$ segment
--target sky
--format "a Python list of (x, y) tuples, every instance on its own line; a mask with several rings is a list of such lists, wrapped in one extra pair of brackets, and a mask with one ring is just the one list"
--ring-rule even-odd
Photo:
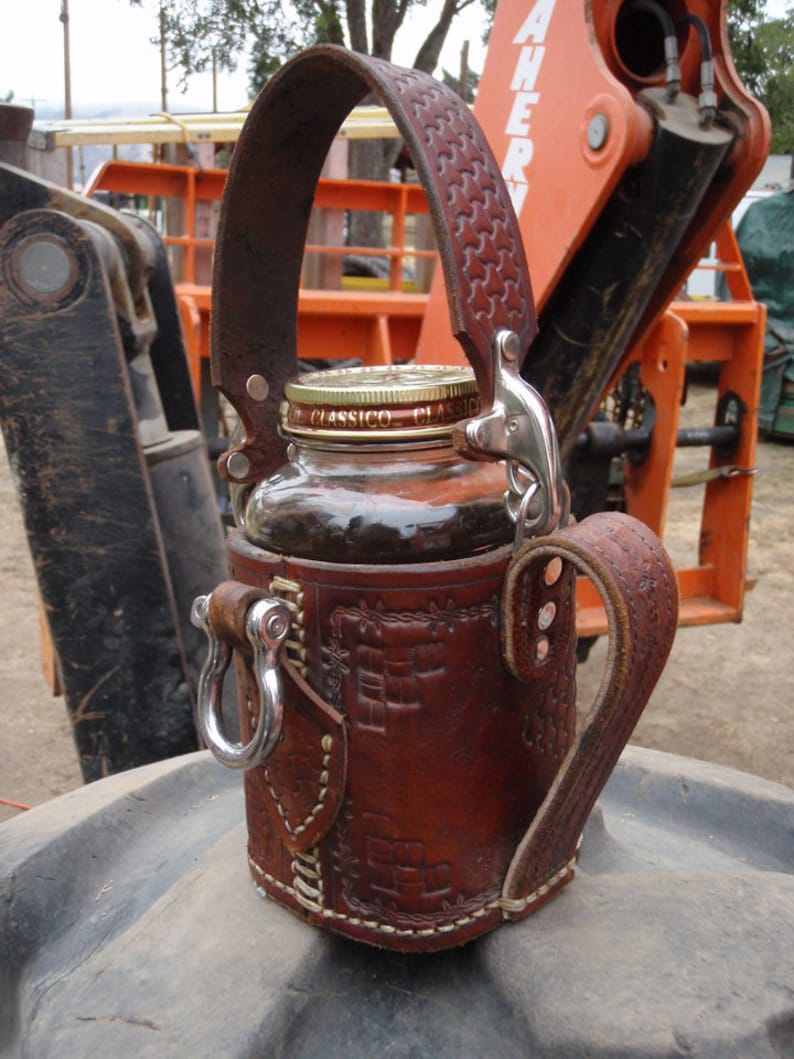
[[(70, 37), (72, 103), (75, 113), (82, 104), (149, 101), (154, 110), (160, 107), (160, 49), (149, 41), (157, 35), (157, 0), (145, 0), (142, 8), (132, 7), (128, 0), (68, 0)], [(63, 30), (60, 20), (61, 0), (0, 0), (0, 99), (12, 89), (16, 103), (37, 108), (64, 107)], [(212, 82), (209, 74), (191, 78), (186, 96), (178, 91), (176, 73), (169, 84), (169, 109), (175, 112), (208, 111), (212, 106)], [(464, 36), (471, 39), (471, 68), (482, 69), (482, 49), (479, 42), (482, 17), (473, 24), (453, 30), (443, 54), (443, 65), (457, 73)], [(220, 111), (235, 110), (247, 103), (245, 61), (234, 75), (220, 77), (218, 87), (218, 107)], [(418, 8), (411, 25), (398, 36), (395, 61), (411, 65), (423, 23), (430, 23), (428, 13)], [(429, 0), (428, 8), (437, 10), (439, 0)]]
[[(144, 0), (142, 8), (130, 6), (129, 0), (69, 0), (72, 101), (75, 113), (88, 104), (106, 104), (138, 102), (147, 104), (150, 111), (160, 109), (160, 49), (150, 41), (157, 34), (157, 0)], [(0, 99), (12, 89), (15, 103), (34, 106), (36, 110), (55, 108), (56, 115), (62, 114), (64, 91), (62, 26), (60, 20), (61, 0), (0, 0)], [(457, 73), (463, 40), (470, 40), (470, 67), (481, 72), (484, 52), (479, 39), (483, 17), (476, 13), (467, 22), (461, 19), (454, 25), (442, 56), (442, 66)], [(191, 79), (186, 96), (178, 91), (176, 73), (169, 84), (169, 109), (174, 112), (207, 111), (212, 108), (212, 87), (209, 73)], [(404, 27), (396, 42), (395, 61), (411, 65), (423, 27), (429, 26), (441, 0), (428, 0), (429, 11), (417, 7), (409, 28)], [(236, 110), (247, 102), (245, 62), (234, 75), (221, 76), (218, 87), (218, 110)], [(783, 14), (792, 0), (767, 0), (767, 13), (771, 18)]]

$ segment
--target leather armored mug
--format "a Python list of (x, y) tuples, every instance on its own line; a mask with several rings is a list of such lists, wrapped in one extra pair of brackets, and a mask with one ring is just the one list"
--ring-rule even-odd
[[(198, 720), (204, 741), (223, 763), (244, 770), (250, 870), (259, 890), (319, 926), (378, 946), (426, 952), (463, 943), (506, 920), (523, 919), (572, 879), (581, 831), (664, 666), (678, 620), (675, 573), (654, 533), (629, 516), (605, 513), (572, 523), (553, 425), (543, 401), (520, 373), (537, 324), (518, 225), (498, 167), (478, 125), (457, 95), (426, 75), (332, 46), (318, 46), (298, 55), (273, 77), (252, 108), (233, 156), (219, 227), (213, 284), (212, 380), (239, 412), (244, 435), (222, 458), (222, 471), (234, 486), (238, 524), (227, 540), (231, 579), (195, 602), (193, 619), (206, 630), (211, 646), (199, 688)], [(344, 117), (371, 92), (389, 108), (424, 187), (439, 244), (452, 326), (471, 368), (340, 369), (298, 376), (296, 354), (297, 298), (308, 217), (324, 157)], [(577, 734), (575, 676), (577, 571), (595, 582), (608, 616), (611, 649), (598, 697)], [(242, 743), (232, 743), (224, 734), (219, 703), (224, 671), (235, 657)]]

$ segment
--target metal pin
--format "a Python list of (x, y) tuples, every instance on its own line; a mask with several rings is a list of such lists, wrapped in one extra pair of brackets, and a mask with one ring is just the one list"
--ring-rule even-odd
[(587, 130), (587, 143), (589, 148), (595, 151), (602, 150), (607, 141), (609, 133), (609, 122), (608, 117), (604, 113), (598, 112), (590, 119)]
[(269, 392), (269, 386), (267, 380), (260, 374), (253, 374), (246, 380), (246, 390), (249, 396), (254, 400), (258, 402), (264, 401), (267, 397)]
[(240, 451), (232, 452), (227, 461), (227, 469), (230, 476), (237, 480), (245, 479), (250, 469), (250, 462), (246, 456)]

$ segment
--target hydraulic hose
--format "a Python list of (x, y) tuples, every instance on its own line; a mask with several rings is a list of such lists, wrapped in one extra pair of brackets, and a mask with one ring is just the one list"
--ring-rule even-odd
[(679, 62), (676, 28), (671, 16), (665, 7), (657, 0), (635, 0), (631, 5), (631, 11), (645, 11), (651, 14), (660, 22), (664, 35), (664, 50), (666, 70), (665, 77), (668, 101), (672, 102), (680, 92), (681, 74)]
[(715, 119), (717, 107), (717, 99), (714, 87), (714, 75), (712, 45), (708, 28), (704, 20), (699, 15), (689, 14), (678, 21), (677, 26), (692, 25), (695, 29), (699, 39), (701, 56), (700, 75), (700, 93), (698, 101), (700, 112), (700, 125), (705, 128), (709, 127)]

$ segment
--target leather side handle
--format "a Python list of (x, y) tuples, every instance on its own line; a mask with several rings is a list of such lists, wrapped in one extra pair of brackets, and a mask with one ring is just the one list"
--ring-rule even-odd
[(503, 647), (506, 666), (520, 680), (527, 672), (526, 659), (536, 641), (533, 615), (521, 613), (520, 601), (527, 596), (525, 578), (542, 575), (554, 559), (569, 563), (593, 581), (605, 606), (609, 623), (609, 650), (606, 668), (597, 697), (529, 829), (518, 846), (507, 873), (500, 902), (505, 918), (522, 918), (571, 877), (579, 841), (584, 825), (636, 724), (663, 669), (675, 636), (678, 611), (678, 590), (675, 572), (659, 540), (644, 524), (625, 514), (600, 513), (547, 537), (533, 539), (518, 552), (508, 568), (503, 595)]
[[(458, 95), (429, 76), (328, 44), (304, 50), (277, 72), (255, 102), (235, 149), (225, 192), (216, 243), (212, 312), (212, 380), (239, 412), (247, 438), (221, 460), (241, 451), (248, 463), (238, 458), (236, 481), (258, 481), (280, 465), (285, 445), (278, 433), (278, 412), (286, 381), (296, 373), (297, 306), (302, 258), (313, 197), (325, 156), (344, 118), (367, 94), (374, 93), (389, 110), (410, 152), (428, 200), (444, 272), (452, 328), (474, 369), (484, 407), (490, 407), (494, 390), (493, 339), (500, 329), (517, 333), (520, 365), (538, 328), (520, 229), (499, 168), (479, 124)], [(267, 387), (247, 384), (252, 376), (263, 376)]]

